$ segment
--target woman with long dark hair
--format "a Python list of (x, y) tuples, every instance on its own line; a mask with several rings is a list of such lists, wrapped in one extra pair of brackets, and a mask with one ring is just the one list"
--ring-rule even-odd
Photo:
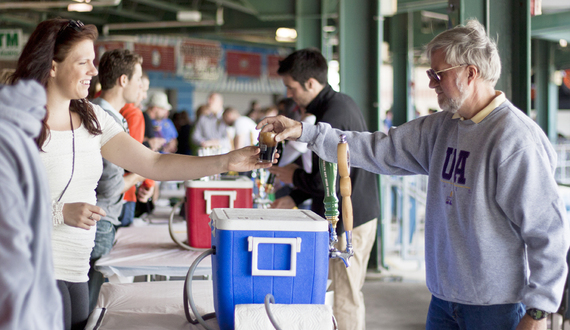
[(96, 222), (105, 215), (103, 210), (96, 206), (95, 188), (102, 172), (102, 157), (132, 172), (160, 181), (193, 179), (229, 171), (242, 172), (269, 166), (257, 162), (258, 148), (252, 147), (217, 156), (201, 157), (155, 153), (133, 139), (100, 107), (89, 103), (86, 99), (92, 77), (98, 75), (93, 63), (95, 58), (94, 43), (98, 36), (97, 27), (72, 20), (62, 19), (52, 19), (40, 23), (30, 37), (18, 61), (17, 67), (11, 79), (13, 83), (23, 79), (33, 79), (39, 81), (47, 90), (47, 113), (37, 144), (41, 151), (41, 158), (47, 170), (53, 208), (53, 221), (52, 244), (55, 274), (64, 302), (64, 320), (66, 329), (84, 329), (88, 316), (88, 282), (89, 259), (96, 231)]

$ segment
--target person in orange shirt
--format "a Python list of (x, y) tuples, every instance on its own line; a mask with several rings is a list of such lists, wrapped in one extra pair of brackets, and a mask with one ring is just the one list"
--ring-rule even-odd
[[(150, 83), (148, 75), (143, 71), (142, 84), (136, 106), (134, 103), (127, 103), (120, 111), (121, 115), (126, 119), (129, 129), (129, 133), (133, 138), (142, 143), (144, 138), (145, 126), (144, 116), (140, 108), (142, 101), (147, 98), (147, 93)], [(153, 194), (154, 190), (155, 182), (149, 179), (145, 179), (137, 189), (136, 185), (132, 185), (124, 194), (124, 201), (123, 208), (119, 220), (121, 222), (121, 226), (127, 226), (131, 224), (133, 220), (135, 212), (136, 201), (147, 202)]]

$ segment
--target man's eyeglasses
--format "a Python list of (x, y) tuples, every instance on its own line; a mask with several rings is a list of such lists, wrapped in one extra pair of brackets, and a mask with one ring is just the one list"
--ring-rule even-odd
[(426, 71), (427, 74), (429, 78), (439, 82), (441, 81), (441, 77), (438, 75), (441, 73), (447, 71), (464, 66), (470, 64), (465, 63), (463, 64), (462, 64), (448, 68), (442, 70), (436, 71), (434, 69), (430, 69)]

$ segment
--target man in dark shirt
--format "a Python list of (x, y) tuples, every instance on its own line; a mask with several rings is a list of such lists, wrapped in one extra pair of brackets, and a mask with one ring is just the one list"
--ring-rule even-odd
[[(348, 269), (340, 259), (331, 259), (328, 277), (333, 280), (331, 287), (334, 292), (334, 314), (338, 322), (339, 329), (365, 329), (365, 307), (361, 289), (365, 278), (370, 252), (376, 237), (377, 219), (380, 213), (378, 186), (378, 179), (376, 175), (358, 168), (352, 168), (350, 174), (352, 185), (352, 196), (354, 215), (354, 228), (353, 232), (354, 254)], [(347, 95), (335, 92), (327, 82), (328, 66), (326, 60), (317, 49), (303, 49), (293, 53), (279, 63), (278, 72), (287, 88), (287, 96), (292, 98), (297, 104), (316, 116), (316, 122), (327, 122), (334, 128), (344, 130), (367, 131), (366, 123), (356, 103)], [(324, 192), (319, 167), (318, 157), (313, 153), (311, 174), (294, 164), (269, 169), (284, 183), (292, 183), (295, 188), (289, 195), (278, 199), (272, 204), (272, 208), (292, 208), (312, 197), (312, 211), (324, 217)], [(337, 230), (339, 234), (338, 249), (344, 249), (346, 242), (344, 235), (340, 235), (344, 230), (340, 220)]]

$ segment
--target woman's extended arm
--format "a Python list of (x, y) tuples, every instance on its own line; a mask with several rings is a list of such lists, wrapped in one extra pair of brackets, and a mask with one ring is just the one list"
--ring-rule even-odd
[(116, 135), (101, 148), (103, 157), (115, 164), (127, 170), (151, 179), (163, 181), (195, 179), (216, 174), (230, 171), (245, 172), (260, 168), (269, 168), (271, 164), (258, 163), (259, 147), (246, 147), (223, 155), (199, 157), (175, 154), (162, 154), (151, 151), (135, 140), (126, 133), (122, 132)]

